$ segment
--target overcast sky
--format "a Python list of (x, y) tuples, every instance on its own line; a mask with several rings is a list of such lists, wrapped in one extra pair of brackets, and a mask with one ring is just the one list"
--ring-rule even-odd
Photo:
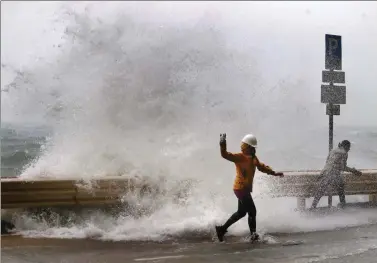
[[(341, 116), (336, 117), (339, 124), (369, 125), (377, 125), (377, 2), (311, 2), (307, 1), (297, 2), (267, 2), (160, 2), (148, 3), (102, 2), (91, 3), (68, 2), (64, 3), (52, 2), (1, 2), (1, 56), (2, 64), (9, 65), (16, 70), (38, 64), (38, 58), (52, 58), (56, 52), (54, 46), (59, 44), (65, 25), (61, 10), (62, 5), (71, 6), (78, 10), (84, 11), (85, 7), (90, 5), (93, 13), (105, 19), (111, 20), (114, 13), (125, 11), (132, 14), (135, 19), (166, 25), (194, 24), (204, 22), (208, 16), (210, 22), (216, 21), (216, 27), (220, 29), (232, 47), (240, 50), (252, 48), (254, 57), (258, 60), (258, 66), (267, 82), (271, 85), (288, 76), (304, 78), (309, 84), (308, 93), (313, 95), (313, 100), (318, 102), (318, 107), (312, 110), (323, 111), (323, 122), (327, 123), (324, 108), (320, 103), (321, 72), (324, 68), (325, 33), (342, 35), (343, 57), (343, 69), (346, 73), (347, 97), (347, 105), (341, 106)], [(2, 120), (12, 121), (15, 117), (10, 109), (14, 100), (5, 92), (1, 92)], [(2, 67), (2, 89), (14, 76), (9, 69)], [(40, 111), (32, 114), (39, 115)]]

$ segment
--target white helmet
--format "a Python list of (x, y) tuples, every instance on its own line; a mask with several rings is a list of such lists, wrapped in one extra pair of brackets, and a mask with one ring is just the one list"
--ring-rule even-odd
[(242, 142), (251, 146), (255, 148), (257, 147), (257, 140), (255, 136), (251, 134), (248, 134), (244, 136), (242, 140)]

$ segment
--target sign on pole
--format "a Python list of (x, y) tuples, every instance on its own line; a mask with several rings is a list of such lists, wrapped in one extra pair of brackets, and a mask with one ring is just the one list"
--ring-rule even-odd
[(327, 83), (331, 83), (329, 82), (343, 84), (345, 83), (345, 72), (341, 71), (329, 71), (323, 70), (322, 73), (322, 82)]
[(335, 104), (346, 104), (346, 86), (326, 85), (321, 85), (321, 101), (322, 103)]
[(340, 105), (327, 104), (326, 107), (326, 114), (329, 115), (340, 115)]
[(341, 36), (336, 35), (332, 35), (326, 34), (325, 36), (326, 46), (325, 67), (325, 69), (334, 70), (342, 70), (342, 53), (341, 40)]

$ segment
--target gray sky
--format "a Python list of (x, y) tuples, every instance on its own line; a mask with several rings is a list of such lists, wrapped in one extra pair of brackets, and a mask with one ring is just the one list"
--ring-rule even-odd
[[(324, 106), (320, 102), (321, 72), (324, 68), (325, 33), (342, 35), (343, 44), (343, 68), (346, 73), (347, 97), (347, 104), (341, 107), (341, 116), (336, 116), (336, 124), (377, 125), (377, 88), (376, 83), (377, 61), (377, 2), (283, 2), (195, 2), (191, 3), (177, 2), (152, 3), (96, 2), (91, 5), (91, 14), (111, 21), (114, 13), (125, 11), (132, 14), (135, 20), (146, 21), (163, 26), (174, 25), (178, 28), (182, 25), (192, 25), (208, 21), (216, 26), (226, 38), (232, 49), (249, 50), (258, 62), (258, 69), (262, 74), (267, 85), (274, 85), (282, 79), (303, 79), (307, 84), (305, 88), (310, 96), (310, 100), (319, 104), (309, 109), (323, 113), (320, 117), (326, 126), (328, 117), (324, 114)], [(11, 65), (14, 69), (31, 68), (39, 63), (39, 59), (51, 60), (58, 51), (54, 46), (60, 43), (65, 24), (62, 18), (61, 5), (73, 7), (83, 13), (88, 3), (69, 2), (65, 3), (49, 2), (2, 2), (1, 14), (2, 64)], [(2, 119), (10, 121), (19, 119), (11, 109), (14, 105), (14, 98), (2, 91)], [(12, 80), (11, 70), (2, 68), (2, 88)], [(30, 110), (37, 120), (41, 112)]]

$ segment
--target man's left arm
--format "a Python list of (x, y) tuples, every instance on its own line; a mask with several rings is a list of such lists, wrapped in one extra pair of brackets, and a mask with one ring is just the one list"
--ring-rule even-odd
[(279, 172), (275, 172), (272, 168), (265, 164), (261, 162), (260, 162), (258, 158), (256, 158), (257, 162), (257, 168), (260, 172), (265, 173), (270, 175), (283, 177), (284, 175), (283, 173)]
[(354, 168), (349, 167), (347, 166), (348, 154), (345, 154), (342, 161), (343, 163), (343, 169), (344, 171), (353, 173), (353, 174), (361, 176), (362, 174), (361, 172)]

